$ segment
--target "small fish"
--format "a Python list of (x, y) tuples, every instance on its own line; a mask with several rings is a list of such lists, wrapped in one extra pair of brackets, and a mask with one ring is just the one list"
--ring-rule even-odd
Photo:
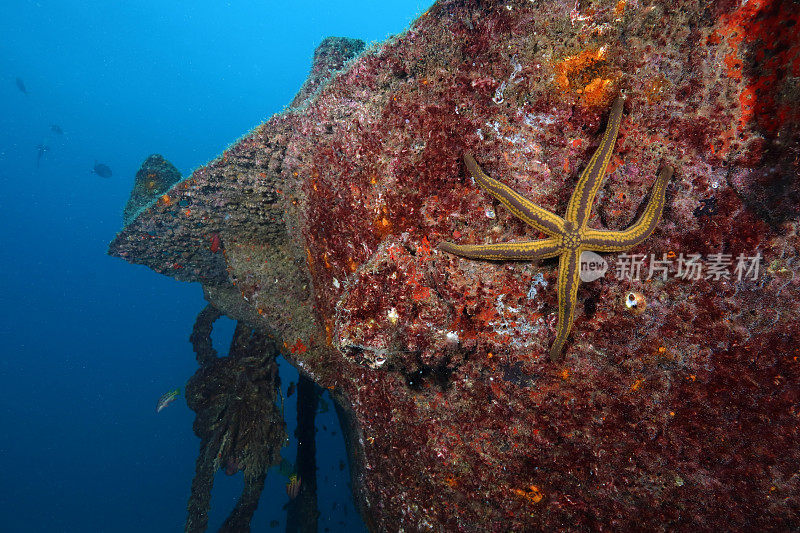
[(287, 398), (291, 397), (294, 393), (296, 389), (296, 385), (295, 382), (290, 382), (290, 383), (287, 390)]
[(156, 409), (157, 413), (161, 411), (174, 401), (180, 394), (180, 389), (178, 388), (170, 391), (164, 394), (159, 398)]
[(272, 520), (269, 522), (269, 526), (272, 528), (278, 527), (277, 526), (281, 523), (277, 520)]
[(19, 90), (24, 94), (27, 96), (28, 92), (24, 83), (22, 79), (18, 77), (16, 79), (16, 85)]
[(210, 246), (210, 250), (212, 253), (216, 253), (220, 250), (221, 246), (221, 242), (220, 237), (218, 233), (214, 233), (211, 237), (210, 241), (211, 245)]
[(56, 124), (52, 124), (50, 128), (52, 132), (59, 135), (63, 135), (64, 132), (60, 126)]
[(286, 485), (286, 490), (287, 494), (291, 500), (295, 499), (299, 493), (301, 486), (301, 478), (295, 474), (292, 474), (289, 479), (289, 481)]
[(110, 178), (112, 175), (112, 171), (109, 166), (101, 163), (96, 162), (93, 169), (93, 173), (98, 175), (104, 178)]
[(49, 148), (45, 143), (38, 145), (37, 150), (37, 160), (36, 165), (38, 169), (39, 167), (42, 159), (49, 149)]

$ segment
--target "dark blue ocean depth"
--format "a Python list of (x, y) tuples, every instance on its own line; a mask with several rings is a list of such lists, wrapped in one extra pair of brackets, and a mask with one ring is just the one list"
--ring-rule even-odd
[[(182, 283), (105, 255), (107, 244), (121, 227), (123, 209), (139, 166), (150, 153), (161, 153), (186, 175), (291, 101), (307, 75), (313, 51), (325, 36), (336, 35), (378, 41), (401, 31), (429, 4), (420, 0), (280, 3), (276, 2), (48, 1), (4, 1), (0, 21), (0, 384), (0, 532), (181, 532), (199, 441), (192, 432), (193, 416), (182, 397), (157, 415), (154, 408), (160, 395), (185, 383), (197, 367), (188, 339), (195, 316), (205, 305), (199, 285)], [(348, 471), (340, 469), (344, 446), (333, 409), (317, 417), (320, 531), (357, 531), (362, 527), (350, 496)], [(282, 531), (285, 526), (286, 479), (272, 470), (253, 522), (253, 531)], [(209, 531), (217, 529), (233, 506), (242, 486), (241, 474), (228, 478), (220, 471), (215, 482)], [(218, 351), (226, 354), (234, 322), (221, 320), (213, 336)], [(282, 360), (283, 392), (298, 373)], [(96, 162), (108, 165), (114, 174), (108, 179), (91, 172)], [(289, 401), (286, 412), (290, 435), (295, 428), (295, 405)], [(294, 458), (294, 439), (283, 455)]]

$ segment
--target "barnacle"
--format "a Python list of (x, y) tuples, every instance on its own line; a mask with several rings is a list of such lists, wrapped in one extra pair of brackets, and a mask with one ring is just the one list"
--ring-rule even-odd
[(645, 297), (641, 292), (631, 291), (626, 294), (624, 298), (624, 305), (629, 312), (635, 315), (643, 313), (647, 306)]

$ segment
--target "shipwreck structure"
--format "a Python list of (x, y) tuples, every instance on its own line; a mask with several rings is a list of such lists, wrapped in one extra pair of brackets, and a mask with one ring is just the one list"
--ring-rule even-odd
[[(269, 340), (306, 378), (331, 391), (343, 421), (355, 496), (366, 524), (374, 531), (507, 531), (615, 529), (783, 530), (800, 528), (800, 352), (797, 326), (800, 298), (800, 5), (788, 0), (721, 1), (492, 1), (440, 0), (402, 34), (366, 51), (356, 39), (327, 39), (317, 52), (309, 79), (288, 110), (267, 120), (212, 161), (145, 204), (110, 244), (109, 253), (182, 281), (200, 283), (213, 308), (237, 321), (250, 335)], [(580, 172), (597, 146), (612, 101), (621, 93), (626, 97), (617, 144), (588, 225), (596, 229), (623, 229), (636, 218), (663, 162), (675, 167), (662, 218), (650, 239), (626, 254), (608, 254), (609, 273), (580, 288), (575, 325), (557, 363), (546, 355), (555, 333), (557, 269), (552, 261), (533, 263), (474, 261), (438, 251), (442, 240), (474, 245), (540, 238), (471, 180), (462, 156), (471, 152), (487, 173), (552, 212), (563, 212)], [(224, 428), (206, 427), (211, 451)], [(252, 465), (254, 489), (268, 456)], [(261, 361), (253, 391), (269, 373)], [(244, 442), (242, 451), (262, 449)]]

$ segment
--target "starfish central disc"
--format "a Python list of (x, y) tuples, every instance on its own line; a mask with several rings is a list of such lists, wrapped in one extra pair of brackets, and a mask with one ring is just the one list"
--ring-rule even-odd
[(566, 221), (563, 234), (561, 237), (561, 246), (566, 249), (571, 250), (576, 250), (581, 247), (582, 239), (580, 231), (575, 227), (573, 223)]

